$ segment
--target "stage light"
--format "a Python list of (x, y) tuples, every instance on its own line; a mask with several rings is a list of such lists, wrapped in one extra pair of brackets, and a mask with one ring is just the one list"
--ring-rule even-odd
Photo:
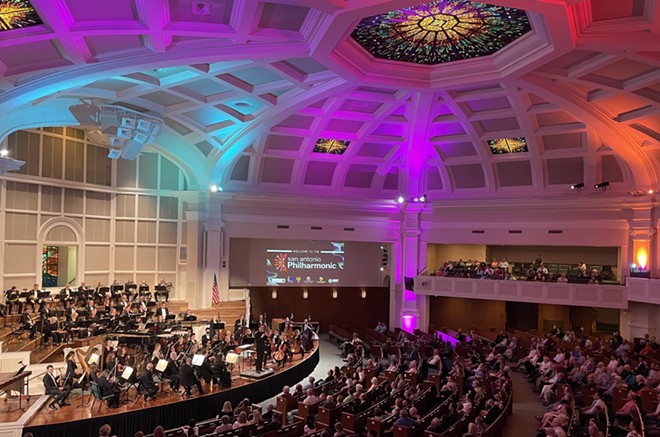
[(333, 289), (332, 292), (332, 297), (333, 299), (337, 299), (338, 297), (338, 291), (335, 289)]
[(610, 183), (606, 181), (603, 181), (605, 182), (598, 183), (594, 185), (594, 189), (602, 189), (604, 192), (610, 185)]
[(654, 194), (655, 191), (653, 189), (649, 189), (648, 192), (649, 195)]
[(7, 149), (2, 149), (4, 150), (0, 150), (0, 157), (7, 157), (9, 153)]
[(380, 271), (383, 272), (385, 270), (384, 267), (380, 267)]
[(416, 197), (412, 199), (414, 203), (415, 202), (416, 203), (420, 201), (420, 199)]
[(218, 186), (216, 184), (212, 184), (210, 187), (210, 191), (215, 193), (216, 192), (220, 191), (219, 190)]
[(399, 196), (396, 201), (398, 202), (396, 203), (403, 204), (405, 202), (405, 198), (403, 196)]
[(309, 290), (305, 289), (303, 291), (303, 299), (308, 299), (308, 291)]
[(584, 183), (578, 183), (571, 185), (571, 189), (581, 191), (584, 187)]
[(425, 203), (427, 200), (427, 196), (428, 195), (424, 194), (419, 198), (420, 202), (421, 202)]
[(277, 290), (273, 289), (271, 295), (272, 299), (277, 299), (278, 295)]
[(366, 299), (367, 295), (367, 293), (365, 289), (362, 289), (361, 292), (361, 297), (362, 299)]

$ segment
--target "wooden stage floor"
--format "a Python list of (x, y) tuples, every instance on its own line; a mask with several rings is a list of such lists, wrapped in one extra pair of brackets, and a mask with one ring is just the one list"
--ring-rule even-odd
[[(136, 389), (130, 389), (129, 400), (126, 404), (127, 395), (123, 392), (120, 399), (122, 403), (119, 408), (109, 409), (105, 403), (99, 408), (99, 400), (93, 407), (81, 406), (81, 399), (80, 390), (75, 390), (66, 401), (72, 405), (63, 407), (58, 410), (51, 410), (45, 403), (26, 425), (27, 428), (89, 419), (117, 415), (142, 409), (153, 408), (175, 403), (187, 399), (172, 392), (167, 382), (154, 400), (144, 401), (143, 396), (137, 396)], [(285, 370), (289, 370), (312, 356), (317, 350), (319, 346), (318, 341), (315, 341), (315, 348), (303, 358), (297, 352), (292, 361), (288, 362), (285, 369), (280, 369), (270, 376), (257, 381), (240, 377), (238, 366), (232, 370), (232, 388), (222, 388), (218, 385), (207, 385), (202, 381), (205, 394), (201, 396), (197, 393), (197, 389), (193, 388), (193, 398), (204, 397), (255, 383), (262, 383)], [(90, 393), (86, 391), (84, 403), (91, 405), (93, 398), (88, 400)], [(223, 406), (218, 405), (218, 414)], [(269, 368), (276, 365), (268, 363)]]

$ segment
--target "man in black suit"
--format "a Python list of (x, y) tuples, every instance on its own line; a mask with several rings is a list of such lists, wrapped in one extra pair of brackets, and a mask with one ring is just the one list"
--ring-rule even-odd
[(199, 394), (205, 394), (202, 387), (200, 382), (197, 378), (194, 372), (192, 365), (192, 358), (186, 358), (185, 363), (181, 367), (181, 385), (183, 385), (187, 396), (192, 396), (192, 387), (195, 386), (198, 388)]
[(498, 403), (496, 403), (493, 399), (489, 399), (487, 403), (487, 411), (484, 418), (484, 422), (488, 425), (491, 425), (500, 415), (502, 411)]
[(29, 330), (30, 334), (29, 339), (32, 340), (35, 338), (37, 326), (34, 322), (31, 317), (28, 313), (27, 306), (23, 307), (23, 313), (21, 316), (20, 322), (24, 330)]
[(266, 336), (264, 332), (264, 325), (260, 325), (258, 330), (255, 335), (256, 353), (256, 358), (255, 369), (257, 373), (261, 373), (264, 359), (266, 339)]
[(159, 315), (163, 317), (163, 320), (166, 320), (168, 315), (169, 315), (169, 311), (167, 307), (165, 302), (161, 303), (161, 306), (157, 313), (157, 315)]
[(146, 402), (148, 398), (155, 399), (155, 395), (158, 391), (158, 387), (154, 381), (153, 377), (153, 373), (154, 365), (150, 361), (141, 373), (140, 379), (144, 392), (144, 399)]
[(211, 340), (215, 337), (216, 333), (216, 326), (220, 324), (220, 318), (218, 313), (215, 313), (213, 317), (209, 324), (208, 333)]
[(177, 356), (176, 352), (171, 352), (169, 357), (167, 366), (163, 373), (164, 378), (169, 379), (171, 388), (175, 392), (179, 391), (181, 377), (180, 372), (179, 366), (176, 360)]
[(101, 375), (96, 381), (98, 385), (101, 392), (101, 397), (112, 393), (113, 397), (108, 401), (108, 406), (111, 408), (118, 408), (119, 404), (119, 399), (121, 391), (118, 385), (115, 381), (114, 378), (108, 370), (104, 370)]
[(55, 410), (58, 408), (56, 404), (60, 406), (69, 405), (66, 401), (71, 389), (60, 388), (59, 383), (59, 377), (56, 377), (53, 373), (54, 369), (52, 365), (47, 365), (47, 371), (43, 378), (43, 382), (46, 394), (47, 394), (53, 397), (53, 401), (47, 406), (51, 409)]

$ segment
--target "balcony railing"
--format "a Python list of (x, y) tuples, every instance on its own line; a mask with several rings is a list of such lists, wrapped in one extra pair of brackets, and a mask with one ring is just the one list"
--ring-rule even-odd
[[(627, 309), (630, 284), (626, 286), (612, 285), (596, 285), (577, 283), (549, 283), (545, 282), (475, 279), (423, 276), (418, 276), (415, 281), (415, 292), (422, 295), (512, 301), (607, 308)], [(630, 299), (648, 302), (644, 296), (654, 295), (655, 303), (660, 304), (660, 281), (656, 281), (655, 289), (646, 292), (639, 286), (639, 299)]]

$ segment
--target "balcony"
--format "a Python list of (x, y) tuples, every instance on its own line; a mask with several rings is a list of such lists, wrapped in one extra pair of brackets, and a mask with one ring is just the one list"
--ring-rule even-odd
[[(415, 292), (420, 295), (511, 301), (605, 308), (627, 309), (630, 284), (626, 286), (612, 285), (595, 285), (576, 283), (549, 283), (539, 282), (456, 278), (425, 276), (418, 276), (415, 280)], [(660, 305), (660, 281), (650, 281), (646, 279), (637, 279), (633, 281), (656, 282), (652, 288), (649, 284), (645, 288), (640, 284), (635, 286), (639, 297), (631, 300), (656, 303)], [(635, 278), (628, 278), (631, 282)]]

